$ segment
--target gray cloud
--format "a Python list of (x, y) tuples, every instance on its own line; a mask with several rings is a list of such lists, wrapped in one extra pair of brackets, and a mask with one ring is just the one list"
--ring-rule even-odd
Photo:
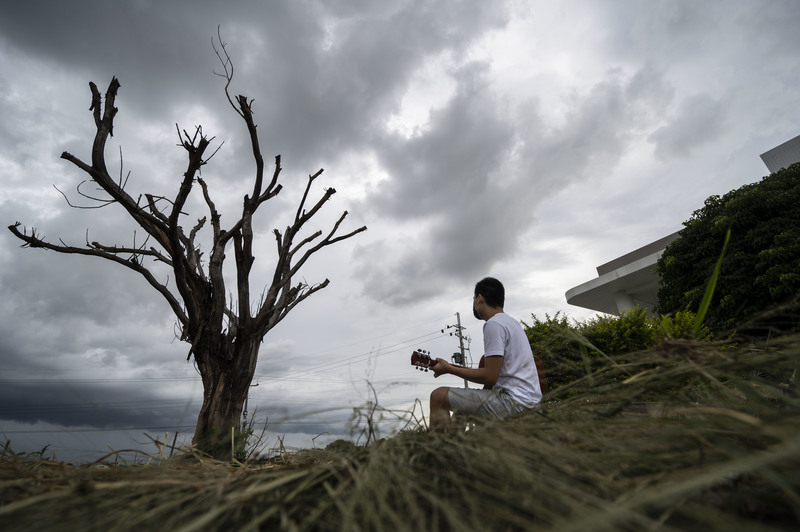
[(602, 172), (611, 172), (637, 133), (660, 117), (659, 107), (671, 99), (672, 89), (658, 73), (648, 66), (626, 78), (614, 71), (584, 94), (574, 96), (571, 111), (560, 128), (547, 127), (536, 104), (524, 101), (517, 109), (503, 111), (486, 78), (485, 66), (471, 63), (453, 75), (459, 87), (445, 108), (431, 114), (428, 130), (407, 140), (394, 136), (386, 137), (377, 154), (393, 178), (364, 201), (364, 205), (400, 220), (412, 220), (425, 230), (414, 236), (373, 244), (373, 248), (359, 249), (359, 273), (365, 281), (365, 295), (398, 305), (436, 296), (440, 287), (468, 282), (493, 268), (494, 264), (517, 253), (519, 239), (532, 225), (536, 206), (564, 188)]
[[(368, 141), (385, 113), (395, 110), (411, 75), (423, 59), (445, 52), (463, 55), (473, 41), (486, 31), (501, 27), (508, 20), (504, 7), (475, 1), (444, 5), (422, 0), (393, 4), (393, 10), (381, 5), (353, 4), (333, 11), (318, 3), (273, 2), (265, 9), (261, 2), (241, 2), (223, 5), (216, 2), (173, 2), (168, 5), (147, 1), (115, 6), (95, 0), (78, 10), (61, 2), (10, 5), (0, 24), (10, 53), (35, 55), (57, 65), (69, 65), (103, 87), (114, 74), (122, 81), (120, 120), (126, 111), (151, 120), (170, 116), (188, 104), (223, 107), (222, 81), (212, 75), (212, 70), (222, 71), (210, 47), (219, 25), (237, 69), (232, 91), (253, 97), (265, 148), (306, 164), (318, 164)], [(225, 135), (240, 139), (243, 130), (232, 115), (223, 124), (231, 126)]]
[(726, 132), (726, 105), (714, 99), (708, 95), (694, 95), (684, 100), (677, 109), (676, 114), (668, 124), (659, 128), (648, 137), (648, 141), (655, 143), (655, 153), (659, 158), (666, 159), (677, 157), (687, 157), (697, 150), (703, 149), (705, 145), (715, 142), (719, 136)]

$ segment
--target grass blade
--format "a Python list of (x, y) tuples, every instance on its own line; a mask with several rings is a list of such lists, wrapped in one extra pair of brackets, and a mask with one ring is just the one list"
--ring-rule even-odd
[(701, 326), (710, 305), (715, 289), (721, 267), (730, 240), (731, 232), (728, 228), (721, 253), (718, 259), (711, 277), (705, 291), (703, 299), (700, 305), (693, 324), (693, 331), (695, 335), (699, 334)]

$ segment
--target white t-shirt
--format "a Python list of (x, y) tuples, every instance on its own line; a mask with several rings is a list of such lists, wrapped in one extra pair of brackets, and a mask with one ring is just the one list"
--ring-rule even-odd
[(514, 400), (529, 407), (533, 406), (541, 401), (542, 395), (539, 383), (539, 378), (529, 341), (520, 323), (505, 313), (497, 313), (483, 325), (484, 349), (485, 357), (496, 356), (504, 356), (500, 372), (495, 388), (500, 387), (506, 390)]

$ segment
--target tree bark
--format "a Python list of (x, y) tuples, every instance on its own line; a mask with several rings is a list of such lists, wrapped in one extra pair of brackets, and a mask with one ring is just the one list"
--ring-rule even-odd
[(210, 346), (201, 341), (196, 347), (194, 352), (203, 383), (203, 403), (198, 416), (193, 442), (196, 447), (221, 460), (230, 459), (233, 445), (230, 437), (244, 438), (241, 432), (241, 415), (253, 378), (260, 345), (260, 341), (249, 341), (238, 339), (227, 348), (218, 341), (219, 335), (208, 335)]

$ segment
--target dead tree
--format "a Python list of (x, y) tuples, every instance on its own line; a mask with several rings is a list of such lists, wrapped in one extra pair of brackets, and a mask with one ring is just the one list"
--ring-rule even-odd
[[(258, 209), (282, 190), (278, 182), (281, 166), (280, 156), (275, 157), (275, 169), (267, 177), (252, 109), (253, 102), (244, 96), (232, 98), (228, 90), (233, 76), (233, 67), (224, 44), (215, 50), (224, 68), (225, 92), (229, 102), (246, 124), (256, 166), (253, 190), (243, 198), (241, 217), (230, 227), (222, 228), (220, 216), (199, 171), (216, 152), (207, 155), (211, 141), (198, 126), (192, 135), (179, 131), (181, 143), (189, 158), (176, 196), (171, 200), (147, 193), (135, 199), (125, 191), (126, 181), (113, 179), (107, 169), (104, 152), (108, 137), (113, 135), (113, 123), (117, 110), (115, 102), (120, 83), (113, 77), (105, 95), (105, 106), (96, 84), (90, 83), (92, 97), (91, 108), (96, 128), (90, 164), (67, 152), (60, 156), (78, 167), (107, 194), (108, 198), (90, 198), (119, 205), (148, 235), (147, 242), (128, 246), (110, 245), (87, 241), (84, 247), (46, 241), (35, 229), (26, 230), (18, 221), (8, 229), (24, 243), (23, 247), (47, 249), (61, 253), (87, 255), (109, 260), (139, 273), (167, 302), (177, 318), (181, 340), (191, 345), (187, 359), (193, 356), (202, 379), (204, 394), (193, 442), (201, 450), (223, 459), (230, 458), (232, 428), (239, 429), (244, 402), (253, 378), (260, 346), (265, 335), (300, 303), (329, 284), (329, 279), (314, 285), (293, 281), (301, 268), (317, 251), (367, 230), (362, 227), (345, 234), (337, 234), (348, 212), (344, 212), (325, 236), (319, 231), (305, 237), (299, 236), (302, 228), (333, 196), (335, 189), (328, 187), (314, 205), (307, 205), (311, 185), (323, 170), (310, 175), (293, 220), (283, 231), (273, 230), (277, 246), (277, 259), (269, 286), (264, 290), (257, 305), (253, 305), (250, 276), (253, 265), (253, 218)], [(182, 210), (197, 184), (209, 213), (193, 226), (187, 235), (182, 225)], [(223, 265), (228, 247), (234, 248), (236, 301), (228, 300)], [(201, 247), (195, 240), (210, 219), (210, 251), (207, 262), (202, 259)], [(153, 267), (162, 263), (171, 271), (171, 282), (160, 279)]]

